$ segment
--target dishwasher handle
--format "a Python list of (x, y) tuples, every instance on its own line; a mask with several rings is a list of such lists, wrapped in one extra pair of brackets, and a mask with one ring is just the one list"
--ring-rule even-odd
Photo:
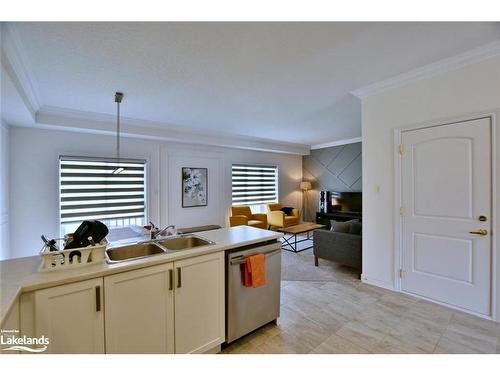
[[(246, 257), (248, 256), (239, 256), (232, 259), (231, 258), (230, 264), (233, 265), (237, 265), (242, 264), (246, 262)], [(260, 254), (264, 254), (267, 258), (267, 256), (271, 256), (273, 255), (281, 252), (281, 248), (279, 249), (278, 249), (264, 253), (261, 253)], [(255, 253), (258, 254), (259, 254), (259, 253)]]

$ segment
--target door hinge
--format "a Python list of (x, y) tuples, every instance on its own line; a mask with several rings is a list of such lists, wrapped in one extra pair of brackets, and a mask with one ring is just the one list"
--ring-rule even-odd
[(405, 149), (404, 144), (400, 144), (399, 147), (399, 153), (402, 157), (405, 153)]
[(403, 216), (405, 212), (404, 207), (400, 207), (399, 212), (401, 217), (402, 216)]
[(404, 277), (404, 271), (405, 270), (401, 269), (399, 271), (399, 277), (402, 278)]

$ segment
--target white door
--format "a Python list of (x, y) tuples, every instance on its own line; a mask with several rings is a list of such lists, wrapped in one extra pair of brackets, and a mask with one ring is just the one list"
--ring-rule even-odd
[(70, 353), (75, 354), (104, 353), (104, 326), (102, 278), (96, 278), (90, 280), (34, 291), (35, 311), (35, 326), (36, 336), (45, 335), (50, 341), (46, 353)]
[(478, 313), (490, 315), (491, 262), (491, 126), (489, 117), (458, 123), (403, 132), (402, 141), (405, 151), (402, 157), (402, 201), (404, 212), (402, 219), (402, 263), (403, 269), (402, 290)]
[(173, 263), (159, 265), (104, 277), (105, 295), (106, 353), (174, 353), (174, 338)]
[(225, 341), (225, 307), (224, 252), (211, 254), (178, 261), (174, 263), (175, 271), (175, 353), (202, 353), (214, 348)]

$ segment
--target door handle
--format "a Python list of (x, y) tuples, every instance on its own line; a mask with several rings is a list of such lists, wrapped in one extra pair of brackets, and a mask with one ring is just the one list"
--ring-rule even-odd
[(473, 234), (475, 234), (483, 236), (486, 236), (488, 234), (488, 230), (484, 229), (479, 229), (475, 231), (471, 231), (468, 233)]
[(177, 269), (177, 288), (180, 288), (182, 286), (182, 282), (181, 269), (179, 266)]
[(95, 299), (96, 305), (96, 312), (100, 312), (101, 310), (101, 303), (100, 290), (100, 286), (96, 286), (95, 289), (95, 295), (96, 301)]
[(169, 269), (169, 290), (173, 290), (173, 282), (174, 284), (173, 277), (173, 269)]

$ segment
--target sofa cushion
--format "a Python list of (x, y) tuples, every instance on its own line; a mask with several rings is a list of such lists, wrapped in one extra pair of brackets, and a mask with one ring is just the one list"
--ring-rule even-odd
[(249, 220), (247, 224), (248, 225), (255, 228), (267, 229), (267, 223), (266, 221), (256, 220)]
[(264, 222), (259, 220), (249, 220), (248, 223), (249, 226), (261, 225), (265, 223)]
[(295, 225), (299, 223), (299, 218), (294, 216), (285, 216), (284, 221), (286, 226), (288, 226)]
[(362, 233), (362, 223), (360, 222), (352, 222), (354, 223), (350, 223), (349, 235), (350, 234), (361, 235)]
[(353, 235), (346, 233), (337, 233), (323, 229), (318, 229), (314, 231), (313, 240), (313, 253), (315, 257), (327, 259), (361, 270), (362, 264), (362, 237), (358, 235)]

